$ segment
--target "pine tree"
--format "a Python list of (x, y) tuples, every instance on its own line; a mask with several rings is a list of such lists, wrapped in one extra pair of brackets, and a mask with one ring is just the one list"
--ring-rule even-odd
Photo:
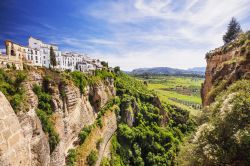
[(50, 65), (54, 66), (53, 67), (57, 65), (56, 60), (56, 56), (53, 48), (51, 45), (50, 50)]
[(241, 26), (240, 25), (234, 17), (233, 17), (230, 22), (228, 26), (227, 32), (226, 33), (223, 37), (223, 40), (226, 45), (228, 43), (235, 39), (240, 32), (242, 32)]

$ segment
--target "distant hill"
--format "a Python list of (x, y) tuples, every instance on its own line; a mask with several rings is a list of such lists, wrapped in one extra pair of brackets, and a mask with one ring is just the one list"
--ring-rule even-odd
[(191, 68), (186, 70), (182, 69), (179, 69), (167, 67), (155, 67), (151, 68), (141, 68), (135, 69), (130, 72), (130, 74), (137, 75), (149, 74), (166, 75), (202, 75), (202, 77), (205, 73), (205, 67), (199, 67)]
[(206, 67), (196, 67), (187, 69), (189, 71), (193, 71), (198, 72), (205, 73)]

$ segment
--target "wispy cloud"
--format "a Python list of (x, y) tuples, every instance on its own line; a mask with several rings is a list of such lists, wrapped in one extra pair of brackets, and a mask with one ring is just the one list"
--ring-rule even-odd
[[(166, 0), (131, 0), (125, 1), (119, 0), (117, 1), (99, 1), (79, 11), (82, 15), (88, 15), (95, 19), (104, 21), (105, 25), (112, 33), (112, 40), (106, 42), (98, 42), (103, 40), (99, 38), (95, 44), (106, 45), (111, 51), (107, 52), (97, 49), (92, 51), (91, 53), (106, 59), (110, 61), (112, 65), (119, 65), (126, 70), (138, 67), (159, 66), (171, 66), (185, 68), (196, 66), (205, 66), (204, 54), (212, 48), (220, 46), (223, 43), (221, 37), (226, 30), (226, 26), (230, 19), (234, 16), (240, 21), (247, 19), (249, 21), (249, 12), (250, 0), (205, 0), (186, 0), (182, 1)], [(94, 38), (89, 40), (96, 41)]]
[(19, 8), (21, 1), (11, 0), (16, 2), (8, 5), (4, 2), (4, 7), (16, 6), (12, 11), (19, 12), (19, 18), (23, 21), (11, 21), (10, 16), (5, 15), (6, 19), (4, 24), (0, 24), (5, 26), (3, 34), (0, 38), (6, 38), (17, 35), (19, 40), (29, 35), (40, 38), (46, 42), (56, 43), (64, 50), (70, 50), (88, 53), (91, 56), (100, 58), (109, 61), (112, 66), (120, 65), (122, 69), (127, 70), (139, 67), (168, 66), (183, 68), (187, 68), (197, 66), (205, 66), (205, 62), (204, 57), (206, 52), (223, 44), (222, 37), (226, 30), (227, 24), (233, 16), (237, 18), (244, 30), (248, 30), (250, 26), (250, 0), (183, 0), (179, 1), (175, 0), (106, 0), (80, 1), (72, 1), (54, 2), (49, 6), (52, 8), (59, 6), (57, 10), (41, 14), (39, 10), (43, 11), (47, 4), (41, 0), (38, 5), (33, 2), (29, 8), (31, 10), (20, 10)]

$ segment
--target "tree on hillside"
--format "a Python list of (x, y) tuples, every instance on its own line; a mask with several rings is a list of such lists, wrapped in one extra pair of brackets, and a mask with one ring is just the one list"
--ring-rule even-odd
[(119, 66), (117, 66), (114, 68), (114, 72), (117, 74), (121, 73), (119, 72), (121, 71)]
[(51, 45), (50, 50), (50, 65), (53, 66), (53, 67), (57, 65), (56, 60), (56, 56), (53, 48)]
[(107, 67), (108, 69), (108, 62), (102, 61), (101, 60), (101, 64), (103, 67)]
[(225, 35), (223, 36), (223, 40), (226, 45), (228, 43), (235, 39), (240, 32), (242, 32), (241, 26), (240, 25), (234, 17), (233, 17), (228, 25), (227, 31)]

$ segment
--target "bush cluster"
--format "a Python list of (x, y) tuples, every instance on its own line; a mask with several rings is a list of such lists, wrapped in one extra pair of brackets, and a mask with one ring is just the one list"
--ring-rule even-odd
[(5, 71), (1, 69), (0, 70), (0, 91), (6, 96), (15, 112), (17, 112), (21, 110), (24, 106), (25, 102), (25, 92), (24, 88), (22, 84), (26, 78), (27, 76), (26, 72), (24, 71)]
[(76, 159), (77, 153), (75, 149), (70, 149), (68, 152), (68, 154), (66, 158), (66, 166), (75, 166)]
[(73, 71), (75, 72), (71, 72), (70, 74), (75, 85), (76, 86), (78, 87), (82, 95), (84, 93), (84, 89), (88, 83), (88, 82), (87, 78), (85, 74), (79, 71)]
[(250, 150), (250, 130), (249, 126), (250, 122), (250, 81), (245, 80), (241, 80), (234, 83), (226, 90), (222, 92), (217, 96), (216, 101), (210, 108), (211, 114), (207, 123), (201, 131), (200, 137), (198, 137), (197, 145), (194, 149), (193, 162), (196, 165), (221, 165), (222, 162), (225, 165), (248, 165), (250, 162), (250, 156), (249, 158)]
[(92, 129), (92, 126), (85, 126), (81, 131), (79, 134), (80, 144), (83, 144), (85, 140), (90, 133)]
[(133, 127), (129, 127), (125, 122), (120, 121), (117, 132), (117, 137), (113, 138), (112, 145), (111, 159), (109, 162), (110, 165), (171, 165), (175, 164), (175, 157), (179, 150), (179, 145), (183, 136), (189, 133), (193, 130), (195, 125), (189, 118), (189, 114), (187, 111), (172, 107), (167, 104), (163, 107), (172, 120), (168, 125), (164, 126), (160, 122), (163, 117), (160, 113), (161, 107), (154, 102), (155, 94), (148, 90), (146, 86), (140, 81), (134, 79), (124, 74), (120, 74), (116, 78), (117, 95), (119, 96), (120, 100), (119, 104), (120, 110), (118, 117), (125, 118), (124, 111), (129, 107), (134, 109), (134, 118)]
[[(33, 87), (33, 91), (34, 91), (38, 98), (38, 108), (36, 111), (38, 116), (41, 121), (43, 130), (46, 133), (48, 133), (49, 137), (50, 152), (52, 153), (55, 148), (59, 142), (60, 141), (58, 133), (57, 134), (54, 128), (54, 124), (51, 118), (52, 112), (53, 114), (52, 107), (52, 99), (51, 94), (47, 93), (41, 86), (37, 85), (34, 85)], [(43, 87), (47, 87), (48, 86), (43, 86)]]
[(97, 152), (98, 151), (92, 150), (88, 156), (87, 158), (87, 162), (89, 166), (94, 166), (98, 158)]

